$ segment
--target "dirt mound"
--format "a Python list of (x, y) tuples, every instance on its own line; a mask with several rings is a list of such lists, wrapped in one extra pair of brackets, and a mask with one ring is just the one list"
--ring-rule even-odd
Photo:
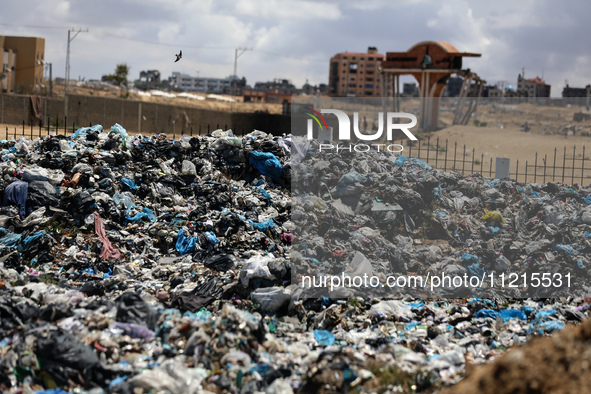
[(535, 338), (523, 347), (511, 350), (493, 362), (474, 369), (465, 379), (456, 385), (441, 392), (446, 394), (457, 393), (569, 393), (591, 393), (591, 319), (581, 325), (568, 327), (561, 332), (550, 337), (543, 337)]

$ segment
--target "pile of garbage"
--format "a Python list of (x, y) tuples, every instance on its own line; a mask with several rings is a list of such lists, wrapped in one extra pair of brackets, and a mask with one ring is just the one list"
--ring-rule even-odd
[[(205, 136), (168, 140), (165, 134), (132, 136), (118, 123), (106, 131), (99, 125), (80, 129), (70, 136), (52, 135), (33, 140), (1, 141), (0, 276), (0, 388), (1, 392), (182, 393), (242, 393), (430, 391), (462, 380), (467, 364), (482, 364), (537, 335), (551, 333), (587, 318), (589, 305), (582, 282), (588, 278), (591, 229), (591, 189), (560, 184), (530, 185), (435, 170), (419, 160), (381, 152), (347, 154), (319, 152), (317, 144), (302, 144), (289, 135), (275, 136), (256, 130), (239, 139), (230, 131), (217, 130)], [(576, 273), (577, 291), (558, 299), (543, 292), (524, 299), (518, 291), (506, 295), (491, 288), (457, 298), (422, 291), (372, 295), (342, 288), (329, 295), (301, 286), (299, 274), (336, 267), (379, 273), (387, 272), (500, 272), (511, 267), (521, 272), (548, 268)]]

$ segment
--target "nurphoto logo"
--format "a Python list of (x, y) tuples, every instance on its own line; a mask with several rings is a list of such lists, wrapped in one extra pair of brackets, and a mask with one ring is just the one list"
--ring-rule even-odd
[[(385, 117), (386, 119), (384, 126), (384, 113), (379, 111), (378, 115), (377, 130), (372, 134), (368, 134), (360, 132), (359, 119), (359, 112), (353, 112), (353, 133), (358, 140), (365, 141), (376, 141), (383, 138), (384, 130), (385, 132), (387, 141), (393, 141), (393, 130), (401, 130), (409, 139), (414, 141), (418, 140), (409, 129), (417, 125), (417, 119), (413, 114), (402, 112), (387, 112)], [(307, 122), (307, 136), (308, 140), (314, 139), (313, 134), (314, 121), (319, 127), (320, 131), (329, 132), (329, 128), (323, 114), (332, 114), (337, 117), (338, 125), (338, 141), (351, 141), (351, 121), (348, 115), (344, 111), (333, 109), (321, 109), (320, 112), (308, 107), (304, 107), (306, 115), (311, 117)], [(403, 151), (403, 146), (399, 144), (391, 144), (375, 143), (370, 145), (366, 144), (356, 144), (344, 146), (339, 144), (328, 143), (325, 141), (320, 141), (320, 151), (325, 150), (336, 150), (337, 153), (342, 150), (360, 152), (367, 152), (373, 147), (379, 151), (386, 151), (394, 153), (398, 153)], [(410, 123), (397, 123), (402, 119), (410, 119)]]

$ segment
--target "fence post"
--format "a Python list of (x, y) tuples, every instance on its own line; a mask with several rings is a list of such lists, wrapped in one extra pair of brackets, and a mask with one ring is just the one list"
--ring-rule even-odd
[(491, 156), (490, 160), (489, 171), (489, 177), (492, 177), (492, 165), (493, 159)]
[(190, 132), (191, 138), (193, 135), (193, 128), (191, 125)]
[(407, 142), (410, 148), (409, 149), (409, 157), (412, 157), (412, 144), (410, 140), (407, 141), (409, 142)]
[(518, 182), (520, 181), (518, 181), (519, 171), (518, 173), (519, 169), (519, 160), (517, 160), (516, 163), (516, 174), (515, 181)]
[(33, 139), (33, 126), (31, 122), (30, 129), (30, 135), (32, 141)]
[[(39, 124), (39, 129), (38, 134), (39, 132), (39, 137), (41, 137), (42, 126), (41, 125), (41, 120)], [(42, 121), (42, 118), (41, 119)]]
[(419, 144), (418, 149), (418, 156), (417, 156), (420, 160), (421, 156), (420, 158), (421, 148), (421, 144), (419, 140), (418, 142), (418, 146)]
[(552, 180), (554, 183), (555, 179), (556, 162), (557, 151), (557, 149), (555, 146), (554, 155), (553, 171), (553, 175)]
[(547, 158), (547, 154), (545, 154), (544, 161), (544, 170), (543, 183), (547, 183), (545, 182), (546, 172)]
[(22, 125), (22, 135), (24, 138), (25, 132), (25, 121), (23, 118)]
[(447, 159), (448, 144), (448, 140), (446, 138), (445, 158), (444, 159), (444, 171), (446, 171)]
[(64, 135), (68, 134), (67, 133), (67, 115), (65, 115), (64, 118)]
[(528, 165), (528, 161), (526, 161), (525, 166), (525, 182), (523, 183), (527, 183), (527, 179)]
[(562, 183), (564, 183), (565, 172), (566, 156), (566, 145), (564, 148), (563, 158), (562, 179)]
[(427, 146), (427, 157), (426, 161), (428, 164), (429, 160), (430, 146), (430, 136), (428, 137)]
[(584, 169), (585, 151), (585, 144), (583, 147), (582, 161), (581, 172), (581, 186), (583, 186), (584, 178)]
[(48, 114), (47, 119), (47, 133), (49, 136), (50, 124), (50, 117)]
[(456, 171), (457, 171), (456, 166), (457, 150), (457, 140), (454, 144), (454, 154), (453, 169), (451, 170)]
[(574, 184), (574, 172), (575, 168), (576, 150), (576, 145), (573, 145), (573, 164), (571, 178), (571, 184)]
[(480, 173), (483, 177), (484, 176), (483, 169), (484, 154), (482, 152), (481, 156), (480, 169)]
[(201, 136), (201, 132), (202, 126), (200, 125), (199, 124), (198, 135)]
[(75, 133), (76, 129), (75, 126), (75, 122), (73, 122), (72, 129), (72, 133)]
[(538, 154), (536, 151), (535, 156), (534, 173), (534, 183), (536, 183), (537, 179), (537, 162)]
[(435, 168), (437, 168), (438, 162), (439, 146), (439, 137), (437, 137), (436, 144), (436, 153), (435, 164)]
[(466, 145), (464, 144), (463, 151), (463, 155), (462, 161), (463, 163), (462, 172), (465, 176), (465, 165), (466, 149)]

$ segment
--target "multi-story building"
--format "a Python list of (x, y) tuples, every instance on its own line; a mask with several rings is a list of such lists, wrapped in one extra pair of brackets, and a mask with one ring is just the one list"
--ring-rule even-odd
[(520, 74), (519, 73), (517, 83), (517, 92), (526, 94), (526, 96), (530, 98), (539, 97), (550, 97), (550, 92), (551, 86), (547, 84), (537, 76), (534, 78), (529, 79), (525, 79), (524, 75)]
[(416, 83), (403, 83), (403, 90), (402, 94), (407, 97), (418, 97), (419, 93), (418, 88)]
[(562, 93), (562, 97), (565, 98), (582, 97), (586, 97), (591, 96), (591, 85), (588, 85), (584, 88), (575, 88), (571, 87), (567, 84), (563, 89)]
[(452, 97), (456, 97), (460, 95), (464, 81), (464, 79), (460, 77), (450, 77), (447, 82), (447, 85), (443, 93), (444, 96)]
[(43, 76), (44, 64), (45, 38), (31, 37), (0, 36), (0, 52), (2, 55), (2, 61), (0, 72), (2, 79), (0, 83), (3, 92), (10, 92), (39, 89), (44, 82)]
[(328, 91), (329, 95), (335, 97), (378, 97), (382, 96), (382, 78), (380, 68), (381, 64), (384, 59), (384, 55), (379, 54), (376, 47), (369, 47), (367, 53), (357, 53), (347, 52), (339, 53), (332, 57), (330, 61)]
[(179, 72), (173, 72), (169, 80), (171, 87), (184, 91), (191, 92), (211, 93), (222, 94), (231, 94), (232, 81), (235, 79), (239, 82), (236, 77), (232, 76), (225, 78), (216, 78), (194, 77), (187, 74), (182, 74)]
[(296, 94), (297, 90), (295, 86), (289, 80), (276, 78), (272, 81), (262, 82), (256, 82), (254, 86), (253, 90), (258, 91), (276, 91), (283, 94)]

